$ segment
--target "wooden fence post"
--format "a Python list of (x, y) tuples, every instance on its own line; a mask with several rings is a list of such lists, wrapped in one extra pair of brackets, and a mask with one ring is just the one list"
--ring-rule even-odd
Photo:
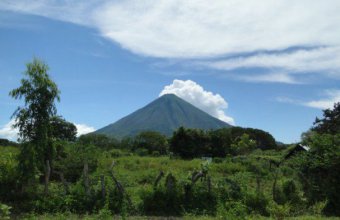
[(44, 194), (47, 195), (49, 190), (48, 191), (48, 186), (50, 177), (51, 169), (49, 160), (46, 160), (45, 169), (45, 183)]

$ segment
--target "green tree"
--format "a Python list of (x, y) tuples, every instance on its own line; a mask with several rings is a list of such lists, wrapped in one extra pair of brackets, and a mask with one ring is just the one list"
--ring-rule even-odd
[(256, 145), (256, 142), (250, 138), (248, 134), (244, 134), (235, 139), (234, 143), (231, 144), (231, 148), (232, 152), (236, 155), (240, 155), (246, 154), (250, 152), (255, 149)]
[(256, 148), (259, 148), (263, 150), (276, 149), (277, 146), (275, 140), (271, 134), (262, 130), (258, 129), (249, 128), (235, 127), (231, 127), (233, 128), (229, 128), (233, 140), (234, 140), (244, 134), (248, 134), (251, 139), (255, 141), (256, 141)]
[(22, 177), (24, 181), (34, 178), (36, 169), (42, 171), (48, 166), (46, 161), (51, 161), (53, 154), (53, 145), (51, 142), (51, 132), (50, 119), (56, 115), (55, 99), (59, 101), (59, 91), (56, 84), (51, 80), (47, 72), (49, 68), (45, 63), (35, 58), (32, 62), (26, 65), (27, 69), (24, 73), (25, 78), (21, 79), (21, 86), (13, 90), (8, 94), (15, 99), (24, 99), (25, 105), (17, 108), (12, 117), (15, 117), (16, 121), (14, 127), (19, 129), (19, 140), (24, 143), (21, 148), (21, 152), (19, 156), (19, 166), (21, 171)]
[(147, 149), (149, 154), (155, 152), (157, 152), (162, 155), (166, 154), (168, 149), (168, 143), (167, 138), (166, 136), (154, 131), (144, 131), (135, 137), (134, 142), (134, 147), (138, 149), (142, 148)]
[(175, 131), (171, 139), (170, 144), (170, 150), (175, 154), (180, 156), (184, 158), (191, 158), (205, 156), (211, 156), (211, 152), (210, 135), (203, 131), (204, 130), (196, 129), (188, 129), (181, 127), (176, 131)]
[(319, 119), (320, 118), (316, 118), (314, 125), (311, 130), (321, 134), (325, 133), (332, 134), (339, 134), (340, 132), (340, 102), (334, 104), (334, 108), (332, 109), (327, 109), (323, 110), (323, 118)]
[(76, 126), (72, 123), (67, 121), (60, 116), (54, 116), (50, 119), (51, 129), (51, 135), (54, 139), (58, 140), (69, 141), (75, 141), (76, 139), (77, 130)]
[(230, 153), (230, 146), (232, 141), (231, 138), (230, 129), (226, 128), (223, 128), (221, 129), (209, 131), (210, 140), (211, 148), (211, 153), (213, 157), (224, 157), (228, 154)]
[(90, 133), (88, 134), (82, 135), (79, 137), (78, 142), (84, 145), (91, 145), (95, 146), (100, 149), (108, 150), (116, 148), (120, 147), (119, 146), (119, 141), (112, 137), (109, 137), (103, 134)]
[(340, 178), (339, 180), (340, 172), (340, 135), (322, 134), (316, 134), (308, 139), (307, 144), (311, 149), (300, 159), (300, 173), (302, 182), (304, 186), (305, 194), (310, 202), (313, 203), (328, 200), (325, 210), (328, 214), (340, 215)]

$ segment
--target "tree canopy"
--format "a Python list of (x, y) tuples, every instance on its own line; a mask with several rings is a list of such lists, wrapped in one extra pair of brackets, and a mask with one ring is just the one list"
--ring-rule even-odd
[(50, 118), (51, 130), (51, 135), (54, 139), (68, 141), (75, 141), (76, 139), (77, 130), (76, 126), (72, 123), (67, 121), (60, 116), (54, 116)]
[(310, 149), (307, 154), (305, 154), (300, 163), (300, 168), (302, 180), (306, 195), (310, 203), (313, 203), (323, 201), (327, 201), (326, 206), (324, 211), (329, 214), (333, 214), (340, 215), (340, 197), (338, 192), (340, 191), (340, 181), (339, 177), (340, 173), (340, 102), (334, 104), (334, 109), (327, 109), (323, 110), (323, 119), (316, 118), (312, 128), (308, 131), (302, 134), (303, 143), (311, 148)]
[(144, 131), (137, 135), (134, 139), (134, 148), (142, 148), (148, 150), (149, 153), (153, 153), (157, 152), (162, 155), (166, 154), (167, 153), (168, 143), (167, 138), (166, 136), (154, 131)]
[(311, 130), (321, 134), (323, 133), (332, 134), (339, 134), (340, 132), (340, 102), (338, 102), (334, 104), (334, 108), (332, 109), (327, 109), (323, 110), (323, 118), (319, 119), (318, 116), (315, 121)]
[(54, 102), (60, 100), (58, 87), (50, 78), (47, 72), (49, 68), (44, 62), (34, 58), (34, 60), (26, 65), (26, 70), (24, 73), (24, 77), (21, 81), (21, 85), (17, 88), (12, 90), (9, 95), (15, 99), (24, 99), (24, 106), (18, 107), (12, 117), (14, 117), (16, 122), (14, 127), (19, 129), (19, 140), (23, 143), (20, 157), (20, 165), (22, 169), (22, 175), (25, 176), (29, 175), (33, 178), (35, 170), (39, 169), (42, 171), (46, 161), (52, 159), (53, 151), (53, 146), (51, 142), (51, 130), (50, 121), (52, 117), (56, 115), (57, 110)]

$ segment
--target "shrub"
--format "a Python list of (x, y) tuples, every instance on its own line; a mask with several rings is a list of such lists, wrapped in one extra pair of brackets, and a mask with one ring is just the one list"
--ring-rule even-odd
[(239, 201), (228, 201), (223, 205), (219, 205), (217, 209), (217, 213), (216, 216), (220, 219), (230, 220), (237, 219), (245, 219), (245, 218), (247, 214), (247, 208), (244, 204)]
[(323, 211), (326, 206), (328, 202), (327, 200), (319, 202), (318, 202), (314, 204), (311, 208), (311, 211), (313, 215), (320, 216), (322, 215)]
[(141, 198), (143, 202), (142, 203), (141, 208), (143, 213), (147, 215), (167, 216), (172, 215), (180, 215), (182, 210), (181, 207), (182, 202), (181, 201), (181, 196), (178, 188), (171, 192), (168, 192), (164, 187), (160, 187), (153, 190), (144, 190), (142, 193)]
[(296, 204), (300, 202), (300, 198), (298, 194), (298, 190), (296, 184), (293, 180), (288, 180), (284, 182), (282, 188), (283, 194), (284, 192), (286, 202), (288, 202), (292, 204)]
[(224, 159), (225, 158), (216, 157), (215, 158), (214, 157), (212, 161), (215, 163), (222, 163)]
[(269, 206), (268, 207), (268, 211), (272, 217), (278, 220), (283, 220), (284, 218), (289, 216), (290, 208), (291, 208), (289, 204), (280, 205), (274, 202), (272, 204), (271, 202)]
[(305, 194), (311, 204), (322, 201), (328, 200), (327, 204), (324, 210), (326, 214), (333, 215), (340, 215), (340, 194), (337, 192), (340, 192), (340, 138), (340, 134), (334, 135), (324, 134), (322, 135), (316, 134), (310, 138), (307, 143), (311, 148), (301, 160), (300, 171), (302, 176), (301, 181), (303, 183)]
[(135, 153), (139, 156), (147, 156), (148, 154), (148, 150), (143, 148), (138, 148), (140, 149), (136, 149)]
[(5, 204), (1, 203), (0, 204), (0, 219), (10, 219), (10, 215), (11, 213), (10, 211), (11, 207)]
[(245, 203), (248, 208), (248, 209), (250, 212), (251, 213), (260, 214), (266, 216), (268, 215), (267, 206), (269, 202), (267, 198), (261, 193), (250, 192), (245, 194)]

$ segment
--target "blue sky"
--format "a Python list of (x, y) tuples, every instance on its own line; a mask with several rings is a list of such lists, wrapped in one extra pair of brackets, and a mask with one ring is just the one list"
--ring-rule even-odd
[(299, 141), (301, 133), (310, 128), (316, 116), (322, 116), (322, 109), (332, 107), (333, 103), (340, 100), (340, 52), (339, 1), (316, 1), (308, 4), (303, 1), (257, 1), (256, 5), (247, 1), (218, 1), (214, 4), (207, 4), (203, 1), (189, 1), (183, 2), (163, 0), (157, 1), (91, 1), (83, 2), (75, 1), (39, 0), (29, 4), (25, 0), (9, 1), (0, 2), (0, 137), (15, 139), (15, 132), (10, 127), (10, 116), (21, 102), (11, 99), (8, 95), (10, 90), (17, 87), (25, 69), (25, 64), (35, 57), (42, 59), (50, 66), (50, 75), (61, 91), (61, 102), (57, 104), (59, 114), (77, 125), (80, 132), (84, 133), (107, 125), (145, 105), (165, 93), (174, 93), (212, 115), (235, 125), (262, 129), (271, 133), (276, 139), (287, 143)]

